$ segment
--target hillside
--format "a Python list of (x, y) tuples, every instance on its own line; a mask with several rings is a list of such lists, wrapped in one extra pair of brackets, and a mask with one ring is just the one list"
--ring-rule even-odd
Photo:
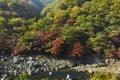
[(39, 4), (42, 4), (38, 7), (41, 9), (39, 9), (33, 5), (28, 4), (28, 3), (23, 0), (19, 1), (21, 0), (18, 1), (14, 0), (1, 0), (0, 3), (0, 10), (1, 14), (0, 15), (4, 17), (9, 17), (7, 18), (12, 17), (18, 17), (25, 18), (26, 19), (31, 18), (36, 16), (39, 17), (40, 10), (43, 8), (43, 4), (39, 2)]
[[(120, 19), (119, 7), (120, 1), (118, 0), (113, 1), (105, 0), (107, 1), (101, 0), (74, 0), (76, 1), (60, 0), (62, 1), (52, 3), (48, 5), (42, 10), (41, 14), (43, 17), (43, 19), (39, 19), (38, 22), (34, 23), (29, 27), (30, 31), (27, 31), (24, 36), (23, 36), (19, 39), (25, 44), (24, 46), (30, 47), (30, 48), (33, 52), (35, 47), (35, 51), (39, 53), (43, 52), (46, 53), (51, 53), (55, 55), (62, 55), (66, 56), (67, 55), (76, 56), (80, 56), (84, 54), (86, 54), (88, 55), (92, 53), (97, 53), (100, 55), (114, 56), (115, 55), (119, 56), (119, 49), (120, 45), (118, 45), (120, 41), (119, 37), (120, 35), (120, 30), (119, 26), (120, 26), (119, 22), (120, 22), (119, 17)], [(32, 34), (37, 33), (37, 34), (33, 36), (38, 36), (36, 37), (27, 37), (27, 35), (34, 35)], [(33, 41), (31, 42), (26, 42), (26, 40), (30, 40), (29, 39)], [(42, 35), (47, 36), (45, 37), (39, 37)], [(34, 43), (34, 41), (37, 42), (39, 43)], [(38, 42), (39, 40), (43, 42)], [(28, 45), (30, 44), (31, 46)]]
[[(14, 40), (14, 41), (24, 33), (28, 27), (30, 25), (35, 21), (39, 19), (41, 16), (40, 17), (40, 12), (45, 5), (45, 4), (49, 4), (48, 3), (47, 1), (42, 2), (38, 0), (0, 0), (0, 36), (1, 34), (0, 39), (0, 45), (1, 43), (0, 48), (1, 48), (0, 50), (5, 51), (3, 50), (7, 51), (5, 50), (11, 51), (11, 49), (12, 49), (14, 45), (7, 46), (7, 44)], [(4, 43), (6, 42), (7, 39), (8, 41), (8, 43)]]
[[(120, 72), (119, 65), (120, 61), (120, 0), (0, 0), (0, 77), (1, 79), (3, 74), (7, 75), (8, 80), (14, 80), (15, 78), (19, 80), (38, 80), (43, 78), (52, 80), (57, 79), (59, 74), (64, 76), (59, 77), (62, 79), (70, 79), (74, 78), (77, 80), (81, 79), (85, 80), (88, 78), (91, 80), (110, 80), (110, 79), (114, 80), (118, 80), (119, 76)], [(83, 73), (87, 76), (82, 77)], [(61, 73), (66, 73), (65, 75)], [(72, 76), (73, 73), (75, 76)], [(85, 72), (91, 73), (89, 74)], [(50, 78), (54, 77), (54, 79)]]
[[(27, 20), (27, 21), (20, 19), (13, 19), (9, 20), (9, 24), (13, 28), (15, 32), (20, 32), (22, 35), (19, 37), (17, 39), (16, 45), (14, 46), (15, 50), (15, 54), (23, 53), (44, 53), (44, 54), (48, 53), (53, 54), (59, 56), (65, 56), (80, 57), (83, 55), (96, 53), (100, 55), (113, 56), (119, 56), (120, 38), (119, 39), (120, 34), (120, 30), (119, 26), (120, 26), (119, 22), (120, 22), (119, 17), (120, 19), (119, 12), (119, 7), (120, 1), (118, 0), (113, 1), (105, 0), (107, 1), (101, 0), (76, 0), (72, 1), (64, 0), (59, 0), (49, 4), (42, 10), (41, 15), (44, 18), (40, 18), (37, 22), (35, 18)], [(13, 11), (14, 11), (14, 6), (13, 8), (8, 8)], [(1, 18), (1, 19), (4, 24), (4, 18)], [(33, 3), (37, 3), (40, 4), (35, 0), (34, 1)], [(28, 15), (29, 13), (26, 12), (24, 13)], [(21, 12), (20, 14), (22, 14), (25, 12)], [(3, 10), (8, 10), (5, 6), (6, 9)], [(15, 21), (17, 20), (18, 22)], [(27, 26), (29, 27), (24, 27)]]

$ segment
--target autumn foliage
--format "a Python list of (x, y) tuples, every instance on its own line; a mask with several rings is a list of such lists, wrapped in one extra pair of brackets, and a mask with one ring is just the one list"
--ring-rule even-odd
[(119, 34), (112, 39), (116, 47), (120, 47), (120, 34)]
[(52, 54), (57, 55), (59, 52), (63, 44), (64, 44), (64, 40), (59, 37), (55, 39), (52, 43), (51, 55)]
[(117, 35), (113, 37), (115, 38), (112, 39), (113, 43), (113, 45), (111, 45), (111, 47), (112, 53), (118, 57), (120, 57), (120, 48), (119, 50), (120, 44), (120, 34)]
[(56, 37), (54, 36), (58, 35), (56, 31), (50, 32), (45, 31), (43, 32), (38, 36), (35, 38), (33, 42), (31, 42), (29, 46), (30, 46), (31, 51), (39, 52), (43, 52), (46, 48), (48, 46), (46, 46), (49, 42), (51, 38)]
[(111, 50), (114, 54), (116, 52), (116, 48), (115, 45), (111, 45)]
[(13, 43), (11, 39), (7, 38), (1, 38), (0, 36), (0, 50), (5, 52), (6, 53), (10, 53), (11, 49), (12, 49), (12, 45)]
[(120, 38), (119, 37), (115, 37), (113, 40), (115, 41), (113, 42), (120, 43)]
[(81, 56), (85, 53), (84, 48), (84, 46), (79, 42), (75, 42), (77, 43), (73, 44), (72, 49), (69, 53), (69, 55), (73, 57), (78, 56), (80, 57)]
[[(48, 5), (44, 6), (44, 8), (37, 12), (41, 12), (40, 15), (36, 14), (37, 7), (35, 5), (36, 9), (31, 9), (33, 5), (28, 5), (26, 4), (22, 5), (21, 2), (16, 5), (16, 1), (18, 0), (14, 0), (14, 2), (10, 2), (13, 0), (1, 0), (0, 7), (0, 53), (14, 53), (14, 55), (28, 53), (33, 54), (40, 53), (47, 55), (48, 53), (51, 55), (55, 55), (58, 57), (67, 57), (72, 56), (76, 58), (77, 57), (83, 57), (89, 56), (96, 53), (98, 57), (105, 56), (120, 57), (120, 15), (117, 13), (120, 13), (119, 9), (120, 7), (120, 0), (67, 0), (53, 0), (51, 1), (56, 1)], [(19, 0), (22, 1), (28, 1), (26, 0)], [(28, 13), (32, 14), (30, 15), (26, 14)], [(46, 0), (40, 0), (43, 1), (48, 1)], [(32, 0), (30, 1), (34, 1), (36, 0)], [(29, 11), (33, 11), (32, 13)]]
[(13, 55), (17, 55), (24, 52), (27, 48), (24, 46), (19, 47), (21, 48), (14, 48), (13, 51)]
[(120, 57), (120, 51), (119, 49), (116, 53), (117, 57)]

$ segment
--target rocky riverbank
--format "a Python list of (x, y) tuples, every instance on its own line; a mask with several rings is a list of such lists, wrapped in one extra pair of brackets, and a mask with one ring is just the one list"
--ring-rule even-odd
[(105, 63), (101, 63), (91, 64), (85, 64), (87, 65), (80, 64), (79, 66), (71, 67), (71, 69), (73, 69), (79, 72), (84, 71), (82, 72), (86, 72), (86, 71), (90, 73), (98, 72), (102, 72), (105, 73), (103, 72), (108, 73), (119, 75), (120, 75), (120, 61), (117, 60), (116, 62), (114, 59), (105, 59)]
[[(97, 72), (107, 72), (119, 75), (120, 74), (120, 70), (119, 65), (120, 65), (120, 61), (116, 61), (113, 59), (106, 59), (102, 60), (97, 58), (91, 59), (95, 62), (91, 64), (82, 64), (82, 63), (78, 61), (78, 62), (75, 62), (71, 60), (67, 60), (51, 58), (48, 58), (44, 56), (28, 55), (30, 56), (10, 56), (0, 55), (0, 75), (6, 74), (7, 75), (15, 75), (15, 76), (22, 73), (26, 73), (26, 72), (30, 75), (39, 74), (41, 72), (48, 72), (50, 76), (51, 74), (52, 76), (52, 73), (59, 71), (61, 69), (68, 68), (76, 70), (78, 72), (86, 72), (86, 71), (90, 73)], [(77, 63), (77, 65), (75, 64)]]
[(67, 60), (60, 60), (52, 58), (48, 58), (43, 56), (33, 56), (35, 55), (29, 56), (20, 56), (22, 57), (18, 56), (14, 57), (10, 56), (6, 56), (2, 55), (0, 57), (0, 72), (1, 76), (2, 74), (17, 75), (21, 73), (26, 72), (30, 75), (36, 74), (40, 72), (49, 72), (51, 75), (51, 72), (60, 70), (61, 69), (67, 67), (71, 67), (75, 64), (71, 61)]

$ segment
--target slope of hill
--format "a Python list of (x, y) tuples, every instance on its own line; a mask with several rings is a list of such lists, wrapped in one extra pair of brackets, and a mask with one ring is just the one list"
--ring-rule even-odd
[[(120, 41), (119, 36), (120, 36), (119, 32), (120, 34), (120, 21), (119, 10), (120, 0), (109, 1), (109, 0), (103, 1), (105, 0), (60, 0), (59, 2), (55, 2), (48, 5), (42, 10), (41, 14), (43, 17), (43, 19), (39, 19), (37, 23), (33, 23), (29, 28), (31, 31), (29, 31), (24, 35), (30, 35), (30, 32), (31, 32), (31, 35), (33, 35), (32, 33), (37, 33), (36, 36), (39, 36), (35, 38), (31, 37), (31, 41), (32, 39), (33, 41), (33, 46), (35, 47), (31, 47), (31, 50), (33, 50), (37, 51), (38, 49), (38, 53), (43, 52), (51, 53), (57, 55), (63, 55), (80, 56), (89, 52), (85, 52), (88, 51), (91, 53), (101, 53), (104, 55), (111, 55), (113, 54), (118, 56), (119, 55), (119, 51), (120, 45), (118, 45)], [(28, 44), (31, 42), (26, 42), (26, 40), (30, 39), (30, 37), (24, 36), (25, 39), (23, 41), (23, 36), (20, 40), (21, 40), (26, 43), (24, 44)], [(39, 42), (38, 38), (41, 40), (44, 40), (42, 41), (43, 43), (45, 39), (45, 43), (43, 44), (39, 44), (42, 42)], [(41, 35), (47, 36), (49, 37), (39, 37)], [(37, 42), (35, 46), (34, 44), (34, 41)], [(29, 45), (25, 45), (25, 46), (30, 47)], [(92, 52), (90, 51), (88, 50), (92, 50)], [(37, 45), (38, 43), (38, 47)]]
[(13, 0), (8, 0), (10, 1), (4, 0), (2, 1), (0, 1), (0, 6), (1, 16), (8, 17), (22, 17), (23, 19), (23, 17), (27, 19), (30, 18), (34, 17), (35, 16), (39, 16), (40, 11), (43, 7), (43, 5), (41, 2), (41, 8), (39, 7), (40, 8), (39, 11), (37, 7), (35, 8), (36, 7), (32, 8), (34, 6), (32, 6), (27, 3), (23, 1), (18, 1), (20, 2)]
[[(27, 31), (29, 25), (30, 25), (40, 18), (40, 12), (45, 5), (50, 4), (48, 3), (55, 0), (44, 1), (36, 0), (0, 0), (0, 36), (1, 34), (0, 39), (0, 50), (4, 50), (2, 51), (9, 49), (7, 48), (11, 49), (13, 48), (12, 45), (8, 47), (7, 44), (9, 43), (6, 43), (6, 40), (10, 41), (8, 42), (10, 43), (13, 38), (14, 40), (14, 41), (23, 34), (23, 33)], [(16, 37), (17, 35), (17, 38)]]
[[(120, 45), (119, 46), (120, 41), (120, 37), (119, 39), (120, 33), (120, 20), (120, 16), (119, 10), (120, 0), (109, 1), (109, 0), (104, 1), (104, 0), (54, 0), (56, 1), (48, 5), (42, 10), (41, 14), (43, 18), (41, 18), (37, 21), (36, 22), (35, 18), (27, 20), (22, 19), (18, 18), (19, 19), (14, 19), (14, 18), (10, 20), (9, 21), (7, 25), (12, 26), (13, 30), (17, 32), (17, 31), (22, 33), (21, 37), (17, 38), (17, 42), (18, 41), (14, 47), (17, 52), (14, 54), (23, 53), (33, 52), (38, 53), (50, 53), (56, 55), (61, 55), (79, 57), (85, 54), (90, 55), (88, 54), (95, 53), (103, 53), (99, 55), (110, 55), (115, 56), (113, 55), (119, 56), (120, 54), (120, 49), (119, 51)], [(19, 5), (18, 10), (16, 6), (19, 3), (23, 3), (25, 1), (23, 0), (23, 2), (14, 3), (10, 3), (6, 8), (6, 4), (3, 0), (3, 2), (0, 6), (2, 6), (1, 9), (1, 14), (3, 9), (4, 10), (3, 12), (8, 10), (13, 11), (12, 13), (21, 15), (22, 14), (28, 14), (24, 17), (29, 16), (28, 18), (31, 18), (30, 17), (29, 13), (31, 14), (31, 7), (30, 10), (29, 12), (22, 12), (23, 6)], [(33, 5), (37, 3), (37, 5), (39, 5), (38, 0), (28, 0), (26, 7), (30, 5), (29, 4)], [(1, 19), (1, 25), (4, 25), (6, 21), (2, 16)]]

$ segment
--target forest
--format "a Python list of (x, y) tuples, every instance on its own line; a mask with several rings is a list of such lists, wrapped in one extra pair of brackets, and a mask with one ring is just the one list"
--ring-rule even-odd
[(120, 56), (120, 4), (120, 0), (44, 0), (46, 1), (38, 0), (0, 0), (0, 54), (13, 54), (14, 56), (18, 55), (37, 54), (48, 55), (64, 57), (71, 57), (75, 58), (77, 57), (81, 57), (85, 55), (89, 55), (96, 54), (101, 55), (105, 57), (110, 57), (119, 58)]

